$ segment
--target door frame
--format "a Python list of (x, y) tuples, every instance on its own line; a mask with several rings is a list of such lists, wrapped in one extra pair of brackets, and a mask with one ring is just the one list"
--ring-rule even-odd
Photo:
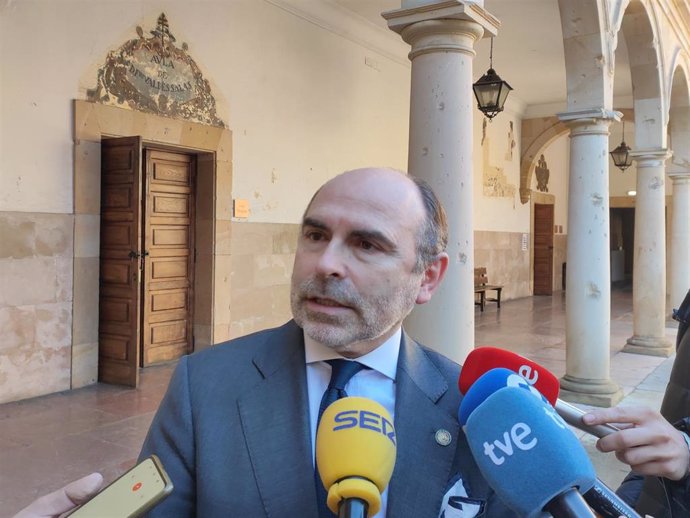
[[(533, 233), (532, 247), (534, 259), (533, 264), (533, 284), (532, 288), (533, 295), (543, 295), (552, 296), (554, 288), (554, 262), (555, 256), (554, 241), (555, 233), (554, 229), (555, 217), (554, 204), (534, 204), (533, 220), (534, 234)], [(536, 260), (537, 240), (537, 226), (544, 222), (548, 222), (548, 232), (541, 234), (541, 237), (547, 237), (550, 242), (548, 249), (549, 260), (544, 263), (544, 268), (548, 268), (549, 275), (547, 276), (541, 268), (537, 268)], [(538, 272), (540, 275), (540, 292), (537, 294), (537, 288), (536, 277)], [(547, 213), (543, 219), (538, 217), (538, 212), (543, 213), (545, 210)], [(536, 210), (539, 206), (539, 211)]]
[[(192, 188), (190, 231), (191, 257), (187, 274), (192, 282), (186, 306), (190, 314), (186, 327), (189, 347), (184, 354), (193, 352), (195, 344), (195, 306), (197, 298), (195, 294), (195, 281), (197, 270), (213, 267), (205, 260), (197, 261), (197, 244), (194, 237), (198, 229), (210, 236), (207, 228), (203, 228), (203, 222), (196, 220), (196, 207), (199, 202), (197, 195), (197, 183), (209, 182), (209, 174), (197, 181), (197, 158), (202, 152), (186, 149), (182, 151), (170, 146), (162, 146), (145, 142), (140, 136), (108, 138), (109, 146), (116, 147), (135, 145), (136, 156), (133, 165), (136, 188), (129, 191), (138, 198), (133, 203), (135, 220), (130, 228), (130, 232), (137, 232), (129, 246), (133, 252), (151, 248), (149, 241), (152, 236), (147, 233), (149, 215), (152, 198), (150, 182), (153, 180), (150, 168), (150, 153), (160, 152), (165, 153), (169, 152), (189, 158), (191, 168)], [(128, 266), (135, 268), (132, 275), (136, 276), (136, 294), (134, 311), (137, 317), (127, 318), (130, 339), (126, 351), (120, 351), (107, 346), (103, 336), (108, 336), (109, 341), (113, 342), (109, 335), (99, 334), (99, 359), (98, 382), (121, 384), (137, 387), (139, 379), (139, 369), (146, 366), (147, 322), (147, 306), (148, 302), (147, 283), (150, 279), (151, 257), (143, 257), (139, 257)], [(212, 242), (206, 241), (200, 257), (207, 259), (211, 257), (207, 250), (212, 248)], [(106, 321), (107, 327), (124, 328), (122, 323)], [(203, 295), (210, 296), (212, 292), (212, 286), (202, 286)], [(112, 357), (104, 351), (124, 353), (121, 357)], [(105, 301), (99, 292), (99, 309)], [(99, 291), (103, 288), (102, 279), (99, 279)], [(104, 320), (99, 317), (99, 325), (104, 325)], [(101, 191), (105, 188), (101, 176)], [(113, 292), (112, 288), (108, 285), (108, 293)]]
[[(530, 264), (529, 268), (530, 288), (530, 293), (534, 295), (534, 240), (535, 230), (534, 225), (535, 209), (535, 205), (554, 205), (554, 223), (556, 218), (555, 211), (555, 195), (538, 191), (532, 190), (530, 196), (530, 237), (531, 235), (529, 251), (530, 249)], [(555, 266), (553, 270), (552, 281), (556, 278)], [(554, 261), (556, 256), (556, 250), (554, 247)]]
[(203, 199), (205, 203), (197, 204), (196, 220), (203, 226), (197, 236), (205, 235), (201, 242), (197, 239), (197, 258), (195, 269), (194, 337), (196, 351), (229, 338), (231, 321), (229, 312), (231, 259), (229, 241), (231, 236), (232, 134), (227, 128), (198, 124), (86, 101), (74, 100), (74, 252), (72, 296), (72, 334), (71, 389), (93, 384), (97, 380), (98, 364), (99, 239), (101, 167), (100, 158), (100, 138), (140, 135), (145, 146), (197, 155), (197, 179), (196, 200)]

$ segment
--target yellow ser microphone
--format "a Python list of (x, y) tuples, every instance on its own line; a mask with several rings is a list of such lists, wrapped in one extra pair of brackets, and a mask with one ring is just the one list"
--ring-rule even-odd
[(339, 516), (342, 505), (359, 501), (365, 504), (364, 516), (374, 516), (381, 508), (381, 494), (389, 483), (394, 468), (396, 453), (396, 436), (392, 419), (384, 407), (371, 399), (359, 397), (346, 397), (336, 401), (326, 408), (322, 416), (317, 432), (315, 454), (319, 473), (324, 486), (328, 490), (327, 505), (332, 512)]

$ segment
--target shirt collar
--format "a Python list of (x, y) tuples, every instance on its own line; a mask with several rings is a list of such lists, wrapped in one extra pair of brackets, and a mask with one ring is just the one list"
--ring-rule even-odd
[[(402, 329), (398, 328), (396, 332), (387, 340), (372, 351), (355, 360), (370, 368), (379, 372), (392, 380), (396, 379), (397, 366), (402, 334)], [(305, 356), (306, 364), (310, 364), (327, 360), (344, 358), (332, 349), (314, 340), (304, 333), (305, 351)]]

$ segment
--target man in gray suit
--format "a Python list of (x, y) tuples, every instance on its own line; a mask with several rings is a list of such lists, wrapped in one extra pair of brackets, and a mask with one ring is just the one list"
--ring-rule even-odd
[(157, 454), (174, 482), (174, 492), (148, 515), (154, 517), (318, 517), (314, 476), (314, 441), (319, 404), (332, 370), (326, 360), (338, 358), (356, 359), (368, 368), (357, 373), (346, 385), (347, 394), (378, 400), (394, 417), (398, 448), (393, 476), (377, 517), (413, 518), (514, 516), (499, 501), (478, 472), (456, 418), (460, 397), (456, 386), (460, 366), (411, 340), (401, 329), (402, 322), (416, 304), (426, 303), (440, 284), (448, 265), (446, 220), (442, 207), (428, 186), (392, 169), (363, 169), (347, 172), (326, 183), (315, 195), (304, 214), (292, 275), (291, 304), (294, 319), (281, 327), (239, 338), (181, 359), (145, 441), (140, 457)]
[[(181, 359), (143, 445), (141, 457), (157, 454), (175, 485), (172, 494), (149, 513), (149, 517), (325, 518), (317, 509), (314, 463), (314, 442), (321, 399), (332, 375), (330, 360), (355, 360), (365, 366), (344, 385), (348, 395), (375, 399), (393, 416), (397, 435), (397, 457), (391, 482), (382, 496), (382, 508), (373, 518), (514, 518), (480, 475), (456, 418), (460, 395), (456, 387), (460, 369), (457, 364), (410, 339), (402, 330), (402, 322), (415, 305), (429, 301), (448, 267), (446, 218), (443, 209), (429, 186), (392, 169), (362, 169), (347, 172), (326, 183), (315, 195), (304, 214), (292, 276), (291, 303), (294, 319), (281, 327), (242, 337)], [(29, 506), (22, 517), (57, 515), (96, 490), (101, 481), (87, 477)]]

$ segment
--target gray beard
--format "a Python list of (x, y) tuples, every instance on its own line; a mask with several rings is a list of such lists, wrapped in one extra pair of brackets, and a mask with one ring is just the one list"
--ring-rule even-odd
[[(297, 285), (293, 283), (291, 297), (291, 306), (294, 319), (310, 338), (333, 349), (349, 352), (354, 344), (375, 340), (399, 324), (413, 309), (417, 292), (412, 282), (404, 289), (392, 295), (365, 299), (344, 281), (332, 278), (322, 279), (314, 276)], [(308, 310), (306, 306), (306, 300), (313, 297), (327, 298), (352, 309), (349, 314), (341, 316), (329, 315)]]

